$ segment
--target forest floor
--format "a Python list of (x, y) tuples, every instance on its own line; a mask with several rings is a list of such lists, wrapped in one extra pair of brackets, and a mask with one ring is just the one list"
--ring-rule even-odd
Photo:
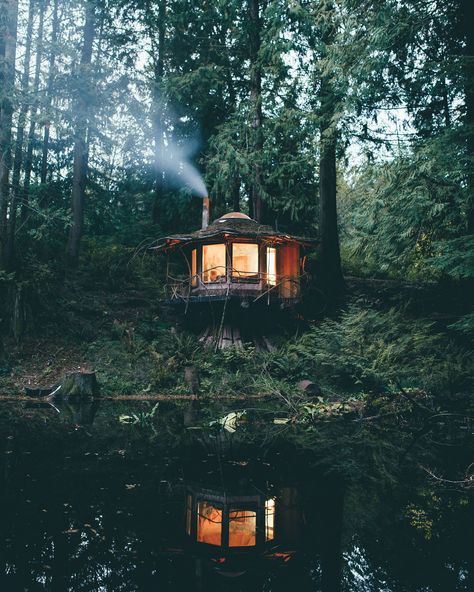
[(441, 286), (347, 277), (348, 294), (335, 310), (329, 311), (324, 318), (311, 317), (311, 305), (305, 304), (301, 315), (309, 317), (300, 324), (300, 337), (287, 334), (273, 353), (259, 353), (249, 346), (240, 351), (205, 352), (195, 336), (183, 329), (180, 316), (160, 306), (155, 288), (127, 285), (115, 290), (102, 288), (84, 290), (82, 285), (69, 286), (55, 304), (16, 342), (12, 337), (4, 341), (5, 356), (0, 363), (0, 398), (22, 397), (25, 387), (52, 387), (67, 373), (82, 369), (96, 371), (104, 397), (137, 399), (194, 398), (184, 380), (184, 367), (191, 365), (199, 367), (202, 392), (214, 397), (244, 399), (266, 396), (288, 398), (301, 395), (297, 385), (300, 380), (307, 379), (317, 382), (322, 398), (330, 400), (350, 398), (354, 401), (365, 396), (410, 389), (421, 392), (467, 392), (473, 383), (474, 370), (469, 360), (470, 340), (449, 328), (465, 313), (469, 298), (464, 293)]

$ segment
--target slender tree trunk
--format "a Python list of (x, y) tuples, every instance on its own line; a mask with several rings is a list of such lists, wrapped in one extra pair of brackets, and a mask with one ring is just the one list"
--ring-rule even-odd
[(253, 165), (253, 176), (250, 199), (251, 203), (251, 213), (253, 218), (258, 221), (262, 221), (263, 207), (261, 193), (261, 173), (258, 161), (263, 148), (262, 117), (262, 102), (261, 91), (262, 81), (261, 68), (259, 57), (261, 42), (261, 35), (262, 25), (261, 21), (259, 0), (249, 0), (250, 26), (249, 40), (251, 69), (250, 76), (250, 92), (252, 137)]
[(448, 88), (447, 87), (446, 79), (443, 80), (442, 93), (443, 108), (445, 123), (447, 129), (451, 128), (451, 116), (449, 106)]
[(41, 65), (43, 49), (43, 37), (44, 23), (45, 1), (40, 0), (39, 5), (39, 21), (37, 35), (37, 47), (35, 65), (35, 72), (33, 86), (33, 100), (30, 115), (30, 125), (29, 129), (27, 151), (25, 161), (24, 182), (23, 189), (21, 215), (22, 220), (25, 221), (28, 215), (29, 207), (29, 193), (33, 161), (33, 154), (35, 138), (36, 124), (36, 119), (39, 106), (39, 87), (41, 71)]
[(17, 210), (18, 203), (20, 196), (20, 177), (23, 159), (23, 152), (24, 132), (27, 115), (30, 103), (29, 88), (29, 75), (32, 37), (34, 14), (34, 0), (30, 0), (29, 5), (28, 18), (25, 43), (24, 66), (21, 84), (21, 106), (18, 118), (12, 179), (12, 195), (7, 232), (7, 237), (4, 258), (6, 268), (10, 270), (13, 266)]
[(154, 66), (154, 115), (155, 153), (155, 178), (154, 199), (152, 217), (154, 223), (158, 223), (161, 218), (161, 213), (163, 198), (163, 171), (161, 162), (163, 157), (164, 143), (164, 120), (163, 98), (161, 95), (161, 88), (164, 70), (165, 34), (166, 12), (166, 0), (160, 0), (158, 16), (158, 41), (156, 47), (156, 60)]
[(11, 152), (12, 134), (13, 98), (17, 35), (18, 12), (18, 0), (0, 0), (0, 260), (3, 260), (6, 238), (7, 213), (9, 204), (10, 182), (10, 172), (12, 164), (12, 156)]
[(92, 0), (87, 0), (86, 7), (86, 18), (84, 27), (83, 44), (80, 63), (78, 97), (76, 107), (76, 122), (73, 166), (72, 197), (71, 201), (72, 209), (72, 225), (70, 229), (67, 248), (68, 263), (72, 266), (76, 266), (78, 261), (80, 241), (83, 233), (85, 188), (87, 179), (88, 155), (87, 136), (89, 109), (87, 91), (84, 86), (89, 87), (90, 83), (92, 52), (95, 29), (95, 12)]
[(42, 185), (46, 184), (47, 173), (50, 130), (50, 112), (52, 104), (52, 97), (55, 75), (55, 67), (59, 26), (58, 8), (59, 4), (59, 0), (54, 0), (52, 19), (51, 44), (49, 62), (49, 67), (47, 87), (46, 93), (45, 112), (47, 116), (47, 120), (44, 127), (40, 179)]
[[(344, 281), (341, 268), (340, 252), (338, 230), (336, 180), (336, 158), (337, 134), (336, 111), (338, 100), (330, 75), (325, 72), (321, 72), (319, 97), (320, 101), (320, 149), (319, 172), (320, 206), (320, 245), (318, 261), (320, 285), (325, 293), (332, 296), (342, 292), (344, 288)], [(334, 33), (332, 21), (330, 22), (333, 10), (331, 6), (326, 17), (329, 21), (324, 24), (322, 38), (322, 42), (326, 47), (332, 43)]]
[(474, 32), (473, 28), (474, 16), (474, 3), (470, 0), (460, 0), (460, 21), (465, 44), (463, 60), (464, 79), (465, 121), (467, 131), (468, 175), (469, 199), (467, 217), (467, 229), (469, 234), (474, 234)]
[[(229, 56), (229, 50), (226, 48), (225, 55), (225, 72), (227, 89), (229, 100), (229, 115), (237, 110), (237, 104), (236, 91), (233, 76), (232, 62)], [(230, 201), (230, 206), (233, 211), (240, 211), (240, 195), (241, 181), (240, 176), (236, 170), (231, 183), (230, 200), (228, 196), (226, 202)], [(222, 47), (226, 47), (226, 46), (227, 36), (229, 30), (228, 27), (222, 27), (219, 40)]]

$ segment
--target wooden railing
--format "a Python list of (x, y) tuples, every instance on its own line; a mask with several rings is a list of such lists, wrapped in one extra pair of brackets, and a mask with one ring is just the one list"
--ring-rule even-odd
[(173, 301), (180, 301), (187, 302), (192, 296), (211, 297), (220, 297), (228, 295), (251, 299), (257, 301), (263, 298), (290, 300), (296, 298), (299, 294), (301, 277), (282, 276), (276, 275), (276, 283), (267, 283), (267, 273), (257, 273), (256, 277), (248, 278), (241, 277), (237, 279), (227, 276), (226, 280), (206, 283), (202, 281), (200, 275), (188, 276), (179, 278), (169, 276), (165, 287), (166, 299)]

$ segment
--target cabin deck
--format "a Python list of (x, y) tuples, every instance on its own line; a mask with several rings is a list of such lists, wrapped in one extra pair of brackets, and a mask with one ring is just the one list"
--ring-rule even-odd
[(197, 286), (192, 286), (188, 278), (181, 281), (174, 280), (167, 283), (165, 289), (165, 295), (163, 302), (167, 304), (183, 304), (236, 301), (249, 304), (260, 301), (269, 305), (274, 302), (282, 304), (297, 303), (300, 290), (300, 277), (279, 277), (273, 285), (260, 280), (254, 283), (229, 281), (220, 283), (206, 284), (199, 281)]

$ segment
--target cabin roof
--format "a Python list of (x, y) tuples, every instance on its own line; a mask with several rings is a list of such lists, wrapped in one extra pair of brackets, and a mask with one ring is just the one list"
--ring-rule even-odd
[(270, 242), (296, 242), (308, 246), (313, 246), (320, 242), (316, 239), (292, 235), (274, 230), (271, 226), (261, 224), (245, 215), (238, 212), (231, 212), (216, 220), (206, 228), (191, 233), (183, 234), (175, 234), (159, 238), (150, 248), (157, 250), (161, 250), (194, 243), (202, 243), (208, 241), (213, 241), (220, 238), (224, 239), (233, 237), (242, 238), (268, 240)]

